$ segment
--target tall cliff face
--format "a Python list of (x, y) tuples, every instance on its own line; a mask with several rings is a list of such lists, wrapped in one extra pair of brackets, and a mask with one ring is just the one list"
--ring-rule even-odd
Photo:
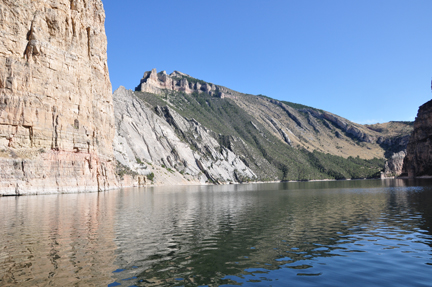
[(111, 88), (107, 64), (107, 42), (104, 27), (105, 16), (101, 0), (3, 0), (0, 4), (0, 175), (0, 194), (12, 194), (104, 190), (116, 184), (114, 173), (112, 141), (115, 133)]
[(407, 154), (404, 161), (403, 170), (404, 174), (410, 177), (421, 176), (432, 176), (432, 100), (420, 106), (414, 124), (414, 128), (407, 149)]

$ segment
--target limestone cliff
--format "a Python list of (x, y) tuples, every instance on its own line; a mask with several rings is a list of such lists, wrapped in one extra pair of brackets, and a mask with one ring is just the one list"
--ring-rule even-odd
[(424, 104), (419, 108), (417, 116), (414, 123), (414, 128), (407, 149), (407, 154), (404, 161), (403, 169), (404, 175), (408, 175), (409, 177), (424, 176), (432, 176), (432, 100)]
[(175, 71), (168, 75), (165, 70), (159, 73), (158, 74), (156, 69), (151, 69), (153, 70), (145, 72), (139, 84), (136, 88), (135, 91), (147, 92), (155, 94), (163, 94), (168, 93), (171, 91), (176, 91), (185, 92), (186, 94), (190, 94), (194, 92), (202, 93), (206, 93), (212, 96), (223, 98), (227, 95), (235, 96), (239, 93), (222, 86), (216, 85), (199, 80), (179, 71)]
[(116, 124), (116, 135), (114, 143), (115, 155), (120, 164), (138, 174), (145, 175), (154, 174), (154, 184), (182, 184), (227, 183), (242, 182), (256, 178), (254, 172), (243, 163), (237, 155), (227, 148), (220, 145), (213, 135), (212, 131), (207, 129), (195, 120), (183, 117), (168, 106), (158, 106), (152, 108), (139, 98), (130, 90), (121, 87), (115, 91), (113, 97), (114, 101)]
[(104, 28), (105, 14), (101, 0), (1, 0), (0, 5), (0, 185), (0, 194), (17, 194), (103, 190), (113, 187), (116, 183), (114, 171), (112, 142), (114, 137), (114, 125), (112, 96), (107, 64), (107, 41)]

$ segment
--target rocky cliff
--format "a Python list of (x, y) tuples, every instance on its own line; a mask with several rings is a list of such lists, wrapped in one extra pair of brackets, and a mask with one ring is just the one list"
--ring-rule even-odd
[(139, 84), (136, 88), (135, 91), (147, 92), (155, 94), (165, 94), (174, 91), (179, 91), (188, 94), (195, 92), (202, 93), (206, 93), (212, 96), (223, 98), (227, 95), (235, 96), (239, 93), (222, 86), (212, 84), (192, 77), (184, 73), (177, 71), (175, 71), (168, 75), (165, 71), (157, 73), (157, 69), (153, 69), (150, 71), (145, 72)]
[(121, 166), (140, 175), (145, 175), (156, 184), (195, 184), (216, 183), (214, 184), (241, 182), (256, 179), (254, 172), (243, 163), (237, 155), (227, 148), (219, 144), (210, 131), (195, 120), (183, 117), (167, 105), (152, 107), (138, 97), (131, 91), (121, 87), (115, 91), (113, 96), (117, 131), (114, 144), (115, 150), (115, 156)]
[(404, 150), (393, 154), (386, 162), (383, 174), (383, 178), (390, 177), (395, 177), (401, 175), (403, 172), (403, 166), (404, 160), (406, 156), (406, 150)]
[(113, 187), (116, 183), (114, 168), (112, 143), (115, 131), (111, 88), (107, 64), (107, 41), (104, 28), (105, 15), (101, 0), (2, 0), (0, 4), (0, 175), (0, 194), (14, 194), (103, 190)]
[(420, 106), (414, 124), (414, 128), (407, 149), (407, 154), (404, 161), (403, 169), (404, 175), (408, 175), (409, 177), (424, 176), (432, 176), (432, 100)]

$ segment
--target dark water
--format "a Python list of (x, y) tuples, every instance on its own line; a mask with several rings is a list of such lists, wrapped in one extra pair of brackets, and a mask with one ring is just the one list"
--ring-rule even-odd
[(0, 286), (283, 286), (432, 286), (432, 181), (374, 180), (370, 181), (352, 181), (214, 186), (141, 188), (103, 193), (35, 196), (12, 198), (0, 198)]

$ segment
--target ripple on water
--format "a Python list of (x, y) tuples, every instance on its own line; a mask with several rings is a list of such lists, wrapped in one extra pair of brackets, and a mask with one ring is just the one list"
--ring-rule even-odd
[(227, 187), (192, 187), (186, 191), (163, 189), (133, 189), (103, 194), (45, 197), (21, 198), (11, 201), (0, 200), (0, 215), (11, 220), (0, 222), (0, 285), (19, 286), (51, 285), (56, 286), (82, 284), (104, 286), (244, 286), (346, 286), (347, 281), (352, 286), (430, 286), (430, 276), (432, 265), (430, 207), (432, 190), (413, 188), (388, 188), (380, 181), (368, 181), (366, 188), (360, 188), (363, 182), (353, 182), (355, 190), (347, 188), (348, 183), (326, 183), (325, 188), (316, 188), (317, 184), (287, 185), (248, 185), (227, 192)]

